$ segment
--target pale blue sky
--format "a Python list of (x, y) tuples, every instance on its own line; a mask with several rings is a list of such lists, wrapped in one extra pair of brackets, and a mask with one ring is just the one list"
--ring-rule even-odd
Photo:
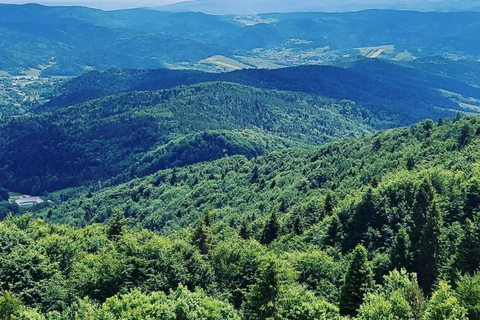
[[(412, 4), (418, 4), (427, 5), (433, 3), (446, 3), (473, 2), (478, 3), (478, 0), (210, 0), (212, 1), (224, 3), (228, 6), (234, 6), (236, 9), (243, 5), (248, 6), (247, 2), (255, 7), (260, 7), (265, 4), (269, 4), (274, 3), (280, 6), (284, 4), (294, 7), (301, 7), (308, 2), (309, 7), (314, 6), (322, 7), (331, 6), (340, 8), (352, 4), (357, 4), (368, 5), (374, 8), (378, 6), (382, 8), (389, 5), (394, 5), (402, 3), (408, 7)], [(78, 5), (109, 10), (140, 7), (156, 7), (184, 1), (186, 0), (104, 0), (97, 1), (88, 0), (0, 0), (0, 3), (8, 3), (21, 4), (34, 2), (47, 5)]]

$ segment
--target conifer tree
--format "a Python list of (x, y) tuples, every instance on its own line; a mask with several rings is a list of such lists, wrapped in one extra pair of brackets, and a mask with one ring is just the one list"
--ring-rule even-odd
[(427, 219), (427, 212), (430, 207), (435, 196), (435, 192), (431, 182), (429, 178), (425, 177), (416, 192), (413, 207), (412, 216), (412, 220), (413, 224), (410, 236), (413, 248), (418, 248), (420, 242), (422, 231)]
[(242, 239), (246, 240), (250, 238), (250, 232), (248, 224), (248, 222), (245, 218), (242, 223), (239, 232), (239, 234)]
[(268, 245), (275, 240), (278, 236), (279, 229), (280, 229), (276, 214), (274, 210), (265, 224), (261, 238), (261, 243)]
[(345, 278), (345, 282), (341, 289), (340, 298), (340, 305), (339, 305), (341, 314), (346, 315), (355, 316), (358, 308), (362, 303), (364, 294), (368, 293), (373, 287), (374, 284), (373, 279), (373, 274), (371, 266), (367, 258), (367, 250), (362, 246), (357, 246), (353, 251), (351, 260)]
[(464, 273), (472, 274), (477, 271), (480, 266), (480, 237), (478, 227), (468, 218), (464, 226), (464, 232), (458, 248), (455, 264), (456, 269)]
[(326, 215), (330, 215), (333, 213), (334, 205), (333, 194), (332, 196), (331, 192), (328, 192), (325, 198), (324, 209), (324, 211)]
[(193, 238), (193, 243), (198, 249), (201, 254), (207, 255), (209, 252), (209, 246), (212, 238), (211, 233), (211, 215), (208, 213), (206, 213), (202, 221), (198, 225), (194, 231)]
[(468, 183), (466, 189), (466, 196), (464, 208), (464, 214), (467, 219), (473, 220), (474, 215), (480, 211), (480, 182), (476, 178), (472, 178)]
[(250, 320), (265, 319), (276, 319), (277, 309), (277, 303), (280, 292), (281, 282), (278, 264), (274, 257), (269, 256), (267, 259), (265, 264), (263, 265), (256, 283), (252, 288), (243, 306), (245, 318)]
[(408, 269), (411, 264), (411, 246), (410, 239), (407, 232), (406, 228), (400, 228), (395, 238), (392, 251), (390, 255), (392, 267), (396, 269), (400, 270), (404, 268)]
[(116, 241), (121, 234), (122, 233), (125, 222), (124, 215), (123, 211), (119, 210), (115, 210), (115, 211), (111, 220), (107, 227), (107, 235), (110, 240), (115, 241)]
[(436, 280), (440, 272), (443, 259), (442, 255), (444, 238), (443, 231), (443, 218), (437, 201), (435, 197), (427, 212), (426, 222), (422, 234), (418, 259), (417, 260), (419, 283), (426, 292), (430, 292), (432, 287)]
[(352, 249), (357, 245), (362, 243), (364, 239), (364, 236), (368, 230), (368, 227), (373, 224), (377, 225), (377, 217), (375, 205), (373, 201), (373, 191), (370, 187), (363, 196), (361, 201), (357, 206), (350, 221), (346, 239), (345, 238), (346, 244), (345, 248), (347, 252)]

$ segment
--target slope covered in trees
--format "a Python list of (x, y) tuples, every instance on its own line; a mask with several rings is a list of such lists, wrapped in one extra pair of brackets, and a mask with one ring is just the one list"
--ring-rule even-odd
[[(387, 115), (371, 113), (360, 104), (350, 101), (340, 101), (306, 94), (258, 89), (229, 83), (208, 83), (174, 88), (169, 90), (137, 92), (117, 95), (39, 114), (10, 119), (0, 126), (2, 138), (0, 142), (0, 179), (5, 188), (21, 192), (36, 194), (109, 179), (127, 181), (136, 173), (149, 172), (147, 161), (156, 161), (152, 165), (159, 169), (214, 159), (224, 155), (243, 154), (249, 157), (259, 155), (269, 150), (302, 144), (319, 144), (343, 137), (354, 136), (372, 132), (378, 127), (389, 126), (394, 121)], [(145, 153), (157, 150), (166, 158), (150, 157)], [(233, 131), (223, 138), (220, 133), (208, 134), (209, 130)], [(139, 161), (144, 168), (137, 168), (133, 165)], [(254, 130), (244, 135), (238, 130)]]
[[(150, 176), (81, 197), (40, 213), (47, 222), (27, 216), (9, 218), (0, 224), (2, 268), (0, 286), (8, 292), (0, 300), (0, 306), (9, 302), (13, 314), (29, 319), (74, 319), (75, 315), (88, 315), (92, 319), (116, 318), (133, 319), (153, 317), (196, 319), (200, 315), (207, 319), (339, 319), (343, 317), (361, 319), (477, 319), (480, 297), (478, 269), (480, 176), (479, 162), (480, 124), (478, 117), (443, 121), (436, 124), (429, 120), (408, 128), (387, 131), (367, 138), (351, 138), (316, 148), (278, 151), (252, 160), (237, 156), (177, 169), (160, 171)], [(52, 221), (70, 224), (81, 228), (53, 225)]]
[[(345, 13), (318, 13), (266, 14), (243, 17), (210, 15), (190, 12), (174, 13), (141, 9), (112, 11), (104, 11), (78, 7), (48, 7), (31, 4), (21, 6), (2, 4), (0, 8), (0, 26), (2, 34), (0, 70), (17, 75), (36, 69), (44, 76), (79, 75), (88, 70), (117, 67), (122, 68), (187, 68), (201, 70), (221, 70), (226, 68), (205, 62), (206, 58), (221, 55), (242, 61), (242, 65), (252, 68), (267, 66), (281, 67), (308, 64), (334, 63), (343, 60), (345, 55), (356, 56), (373, 54), (378, 46), (388, 45), (379, 57), (387, 60), (418, 57), (447, 56), (457, 59), (479, 60), (480, 50), (476, 36), (479, 32), (478, 22), (480, 13), (472, 12), (458, 12), (450, 13), (379, 10)], [(445, 31), (444, 25), (452, 26)]]
[(459, 105), (443, 95), (439, 89), (455, 92), (480, 99), (480, 90), (463, 82), (410, 68), (380, 61), (374, 61), (359, 59), (342, 67), (316, 66), (295, 67), (276, 70), (242, 70), (228, 73), (212, 74), (189, 71), (153, 70), (109, 70), (100, 72), (94, 71), (74, 79), (60, 87), (57, 93), (41, 110), (47, 110), (68, 105), (74, 102), (81, 102), (120, 92), (139, 90), (155, 90), (169, 88), (183, 81), (189, 84), (210, 81), (227, 81), (260, 88), (292, 91), (319, 95), (337, 99), (347, 99), (363, 103), (365, 108), (374, 113), (383, 113), (394, 118), (393, 127), (409, 125), (428, 118), (436, 118), (446, 116), (453, 116), (452, 110), (460, 110)]

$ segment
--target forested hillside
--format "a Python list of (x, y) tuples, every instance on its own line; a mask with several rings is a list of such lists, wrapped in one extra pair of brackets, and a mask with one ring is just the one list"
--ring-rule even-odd
[[(480, 12), (419, 12), (384, 10), (338, 13), (275, 13), (220, 16), (193, 12), (165, 12), (148, 9), (105, 11), (82, 7), (0, 4), (0, 320), (480, 320), (480, 83)], [(216, 4), (204, 0), (179, 6)], [(235, 3), (245, 8), (251, 1)]]
[[(382, 113), (395, 118), (393, 127), (409, 125), (427, 118), (435, 118), (454, 115), (453, 110), (465, 110), (438, 90), (442, 89), (480, 99), (480, 90), (460, 81), (430, 73), (379, 61), (360, 60), (355, 60), (343, 67), (317, 66), (298, 67), (275, 70), (242, 70), (228, 73), (212, 74), (189, 71), (153, 70), (110, 70), (99, 72), (94, 71), (74, 79), (61, 86), (56, 94), (41, 110), (47, 110), (68, 105), (74, 102), (81, 102), (117, 93), (137, 90), (154, 90), (170, 88), (182, 81), (188, 84), (210, 81), (226, 81), (260, 88), (292, 91), (319, 95), (337, 99), (346, 99), (364, 103), (365, 108), (375, 113)], [(467, 110), (471, 112), (479, 112), (480, 106), (478, 110)]]
[[(111, 183), (127, 181), (136, 175), (152, 172), (152, 168), (161, 169), (215, 159), (228, 155), (243, 154), (249, 157), (260, 155), (267, 151), (298, 145), (316, 145), (344, 137), (355, 136), (373, 132), (376, 128), (392, 126), (395, 121), (391, 116), (365, 109), (361, 104), (345, 100), (334, 100), (314, 95), (258, 89), (235, 84), (219, 82), (177, 87), (169, 90), (136, 92), (117, 95), (39, 114), (9, 119), (0, 126), (0, 180), (3, 187), (13, 191), (36, 194), (111, 179)], [(226, 136), (210, 130), (230, 131)], [(156, 154), (153, 158), (148, 152)]]
[[(43, 76), (75, 76), (93, 69), (98, 70), (115, 67), (120, 68), (161, 68), (217, 71), (247, 68), (272, 68), (316, 64), (331, 64), (353, 56), (363, 56), (388, 60), (405, 61), (434, 56), (446, 57), (455, 60), (477, 61), (480, 56), (480, 47), (477, 41), (479, 12), (454, 12), (450, 13), (379, 10), (345, 13), (279, 13), (239, 16), (222, 16), (188, 12), (175, 13), (141, 9), (110, 11), (104, 11), (80, 7), (47, 7), (33, 4), (21, 5), (1, 4), (0, 9), (0, 30), (2, 30), (0, 74), (6, 73), (11, 75), (36, 74)], [(444, 25), (452, 26), (445, 31)]]
[[(27, 215), (0, 222), (2, 239), (0, 283), (3, 290), (10, 290), (0, 300), (12, 306), (9, 312), (25, 319), (148, 319), (199, 319), (350, 319), (478, 319), (480, 278), (478, 274), (479, 240), (480, 169), (479, 164), (480, 122), (478, 116), (464, 119), (426, 121), (408, 128), (386, 131), (367, 138), (351, 138), (316, 148), (278, 151), (252, 160), (237, 156), (178, 169), (160, 171), (150, 176), (84, 196), (38, 214), (48, 222)], [(55, 225), (51, 222), (68, 224), (79, 228)]]

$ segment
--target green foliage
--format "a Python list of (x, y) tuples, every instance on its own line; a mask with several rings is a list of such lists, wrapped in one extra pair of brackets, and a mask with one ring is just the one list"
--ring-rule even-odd
[(262, 233), (261, 240), (262, 243), (268, 245), (271, 243), (278, 237), (280, 228), (279, 225), (275, 211), (274, 210), (266, 222)]
[(465, 217), (473, 221), (473, 217), (480, 211), (480, 183), (478, 179), (474, 177), (467, 182), (466, 191), (466, 197), (465, 204), (463, 209)]
[(464, 225), (463, 235), (462, 236), (458, 246), (455, 264), (456, 269), (461, 272), (464, 273), (472, 274), (477, 271), (480, 265), (480, 231), (477, 224), (467, 219)]
[(409, 236), (407, 232), (406, 228), (400, 228), (396, 236), (394, 241), (392, 250), (390, 254), (390, 258), (392, 267), (399, 270), (403, 268), (409, 268), (412, 262), (411, 257), (411, 244)]
[(459, 304), (457, 298), (454, 296), (450, 286), (445, 282), (441, 281), (437, 290), (433, 294), (431, 298), (423, 319), (426, 320), (466, 320), (466, 309)]
[(367, 259), (367, 252), (365, 248), (361, 246), (357, 246), (352, 253), (352, 257), (345, 276), (345, 282), (341, 289), (340, 300), (340, 312), (344, 315), (356, 315), (358, 309), (362, 303), (364, 296), (373, 289), (373, 273), (369, 262)]
[(311, 251), (313, 252), (297, 253), (292, 253), (290, 260), (294, 268), (298, 273), (298, 277), (297, 281), (301, 284), (306, 286), (310, 290), (314, 291), (318, 296), (323, 297), (328, 301), (337, 305), (338, 303), (340, 292), (339, 288), (341, 287), (343, 281), (341, 279), (344, 272), (342, 264), (338, 261), (336, 261), (329, 255), (325, 252), (321, 251)]
[(420, 279), (420, 284), (426, 292), (430, 292), (431, 289), (437, 278), (440, 273), (444, 259), (444, 250), (443, 219), (437, 202), (434, 198), (427, 212), (426, 220), (422, 234), (420, 245), (419, 257), (416, 263), (418, 263), (418, 272)]
[(389, 275), (384, 277), (384, 284), (378, 288), (373, 292), (366, 295), (362, 304), (359, 309), (358, 319), (421, 319), (426, 305), (425, 300), (416, 280), (416, 274), (407, 274), (403, 268), (400, 272), (396, 270), (392, 271)]
[(100, 306), (87, 299), (82, 300), (67, 310), (67, 315), (66, 319), (89, 319), (93, 320), (110, 319), (141, 320), (166, 319), (170, 320), (177, 319), (193, 320), (200, 319), (212, 320), (229, 319), (240, 319), (238, 313), (229, 305), (221, 301), (210, 298), (201, 290), (191, 292), (183, 286), (179, 286), (175, 291), (171, 290), (168, 296), (162, 292), (153, 292), (149, 294), (145, 294), (139, 291), (133, 291), (127, 294), (117, 295), (108, 299)]
[[(374, 127), (368, 122), (378, 122), (372, 119), (365, 120), (360, 106), (350, 101), (339, 101), (306, 94), (259, 89), (229, 83), (212, 82), (189, 86), (183, 86), (169, 90), (126, 93), (38, 114), (31, 117), (14, 118), (0, 125), (0, 131), (3, 138), (0, 142), (0, 178), (9, 189), (37, 195), (61, 189), (100, 181), (112, 184), (127, 181), (136, 176), (143, 176), (166, 168), (179, 167), (239, 154), (252, 158), (270, 151), (308, 144), (318, 144), (349, 136), (372, 132)], [(16, 142), (23, 138), (21, 145)], [(33, 152), (38, 157), (30, 157)]]
[(468, 275), (463, 276), (457, 281), (456, 286), (456, 296), (461, 306), (465, 308), (467, 312), (468, 319), (472, 320), (476, 320), (480, 319), (480, 274), (475, 274), (474, 276)]
[(260, 270), (257, 283), (253, 285), (242, 308), (246, 319), (276, 319), (278, 316), (278, 301), (280, 296), (280, 292), (282, 284), (281, 274), (279, 268), (278, 262), (272, 257), (267, 257)]
[[(429, 122), (360, 139), (351, 139), (314, 148), (283, 150), (252, 159), (241, 156), (234, 156), (182, 168), (163, 170), (149, 176), (78, 197), (37, 214), (63, 226), (46, 223), (29, 215), (8, 218), (0, 224), (0, 286), (2, 291), (9, 291), (26, 305), (20, 312), (32, 318), (73, 319), (76, 312), (96, 320), (103, 313), (114, 318), (109, 312), (124, 312), (124, 317), (139, 317), (136, 304), (158, 298), (165, 312), (174, 307), (190, 317), (214, 313), (212, 309), (227, 310), (218, 317), (235, 317), (254, 319), (271, 317), (279, 319), (337, 319), (340, 312), (348, 317), (358, 314), (358, 318), (411, 319), (434, 318), (441, 314), (461, 317), (466, 310), (470, 318), (476, 314), (477, 220), (466, 219), (464, 212), (469, 186), (480, 176), (478, 136), (460, 149), (456, 147), (457, 136), (465, 122), (477, 129), (477, 118), (463, 118), (454, 123), (445, 120), (441, 127)], [(198, 294), (198, 312), (179, 306), (176, 301), (190, 301), (190, 294)], [(455, 290), (443, 284), (437, 290), (435, 285), (445, 278), (457, 282)], [(169, 299), (182, 285), (186, 291), (185, 298)], [(404, 167), (409, 156), (414, 156), (417, 164), (411, 171)], [(430, 287), (437, 291), (428, 303), (424, 300), (422, 289), (427, 293)], [(391, 271), (402, 266), (410, 272), (418, 270), (418, 277), (405, 271)], [(376, 140), (382, 141), (379, 151), (371, 153)], [(272, 235), (268, 246), (256, 241), (266, 240), (265, 234)], [(348, 254), (343, 254), (347, 244), (356, 248)], [(418, 247), (412, 245), (416, 236)]]
[(107, 226), (107, 235), (110, 240), (116, 240), (121, 235), (122, 231), (125, 221), (123, 212), (119, 210), (117, 210), (113, 215), (112, 219), (111, 220)]
[(14, 297), (11, 293), (7, 291), (4, 295), (0, 297), (0, 318), (6, 320), (10, 320), (15, 318), (15, 316), (19, 314), (22, 307), (23, 306), (20, 300)]

